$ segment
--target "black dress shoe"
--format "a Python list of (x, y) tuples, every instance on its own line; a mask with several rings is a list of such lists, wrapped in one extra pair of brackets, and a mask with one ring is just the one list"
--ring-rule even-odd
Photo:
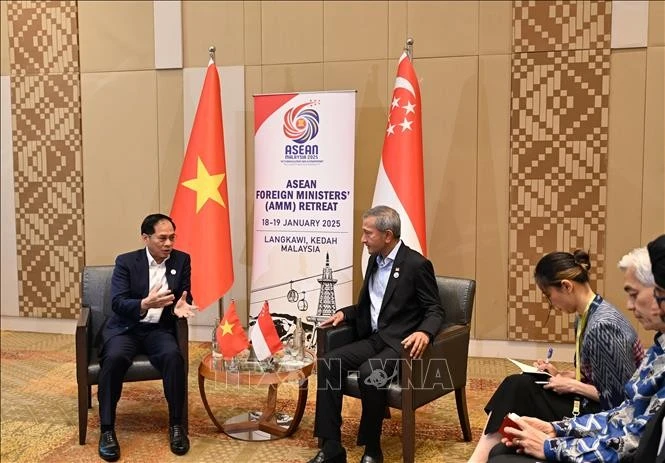
[(190, 443), (188, 438), (182, 425), (172, 425), (169, 429), (170, 448), (172, 452), (177, 455), (184, 455), (188, 452), (190, 447)]
[(120, 457), (120, 448), (114, 431), (105, 431), (100, 434), (99, 445), (99, 456), (106, 461), (113, 462), (117, 461)]
[(342, 447), (341, 452), (337, 453), (331, 457), (324, 454), (323, 450), (320, 450), (314, 458), (308, 461), (308, 463), (346, 463), (347, 461), (346, 454), (346, 450)]
[(365, 453), (361, 458), (360, 463), (383, 463), (384, 459), (383, 460), (383, 456), (382, 452), (378, 457), (371, 456)]

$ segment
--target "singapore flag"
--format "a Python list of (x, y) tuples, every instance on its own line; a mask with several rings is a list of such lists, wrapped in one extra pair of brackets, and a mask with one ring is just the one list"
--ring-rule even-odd
[[(400, 58), (393, 93), (372, 205), (385, 205), (393, 208), (399, 213), (401, 220), (401, 237), (405, 244), (424, 255), (427, 256), (424, 192), (421, 103), (420, 89), (412, 63), (405, 51)], [(363, 262), (367, 262), (368, 256), (366, 249), (363, 249)], [(363, 272), (367, 266), (363, 265)]]

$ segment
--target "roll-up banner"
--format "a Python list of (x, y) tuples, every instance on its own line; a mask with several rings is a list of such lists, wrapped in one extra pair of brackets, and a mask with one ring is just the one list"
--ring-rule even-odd
[(355, 119), (355, 91), (336, 92), (254, 95), (255, 124), (255, 172), (253, 258), (250, 299), (250, 315), (254, 320), (266, 300), (281, 339), (288, 338), (295, 330), (297, 318), (301, 318), (310, 343), (315, 319), (330, 316), (336, 309), (352, 304), (353, 244), (354, 235), (353, 206)]

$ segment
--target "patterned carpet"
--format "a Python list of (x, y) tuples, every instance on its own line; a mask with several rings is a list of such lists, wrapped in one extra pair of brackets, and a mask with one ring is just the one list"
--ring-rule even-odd
[[(74, 335), (48, 334), (2, 331), (0, 335), (1, 366), (1, 414), (0, 461), (6, 462), (98, 462), (97, 447), (99, 427), (95, 386), (93, 406), (89, 413), (87, 442), (85, 446), (78, 445), (77, 390), (75, 367)], [(312, 436), (315, 390), (314, 377), (310, 382), (307, 408), (299, 429), (291, 437), (270, 442), (252, 443), (233, 439), (217, 432), (203, 408), (199, 394), (196, 374), (200, 360), (210, 347), (208, 343), (191, 342), (190, 349), (189, 402), (191, 450), (185, 457), (177, 457), (169, 451), (167, 432), (168, 417), (161, 382), (156, 381), (126, 384), (119, 404), (116, 429), (121, 448), (122, 462), (159, 462), (184, 461), (217, 463), (221, 461), (244, 462), (305, 462), (316, 453), (316, 441)], [(455, 408), (454, 393), (443, 397), (417, 411), (416, 462), (465, 462), (472, 451), (474, 444), (463, 442)], [(478, 437), (486, 420), (482, 408), (502, 378), (515, 370), (506, 360), (472, 358), (469, 363), (467, 397), (474, 439)], [(214, 384), (207, 388), (211, 406), (220, 421), (258, 407), (265, 399), (266, 389), (261, 387), (225, 386)], [(360, 413), (360, 401), (347, 397), (344, 408), (343, 442), (349, 452), (349, 462), (359, 461), (363, 449), (354, 445)], [(382, 443), (387, 462), (402, 462), (402, 451), (400, 437), (401, 415), (399, 410), (391, 410), (392, 418), (384, 422)], [(281, 386), (277, 408), (286, 412), (294, 410), (297, 388)]]

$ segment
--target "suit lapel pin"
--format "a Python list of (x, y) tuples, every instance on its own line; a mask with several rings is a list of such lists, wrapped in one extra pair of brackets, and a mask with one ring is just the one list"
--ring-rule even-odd
[(400, 271), (399, 267), (397, 267), (394, 272), (393, 277), (397, 279), (398, 277), (399, 279), (399, 269)]
[(173, 275), (177, 274), (176, 273), (176, 270), (175, 269), (171, 269), (170, 273)]

